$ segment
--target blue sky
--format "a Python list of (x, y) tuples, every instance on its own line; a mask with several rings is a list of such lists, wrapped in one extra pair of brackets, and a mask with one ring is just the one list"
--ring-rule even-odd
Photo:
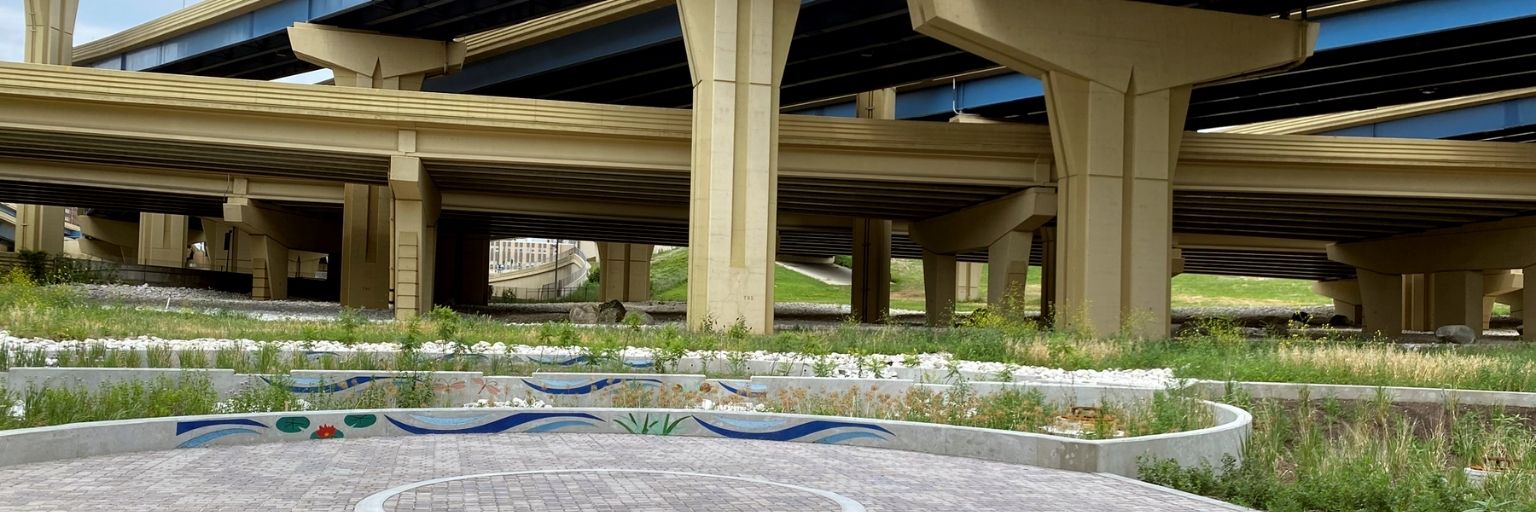
[[(200, 0), (81, 0), (73, 39), (76, 45), (103, 37), (157, 18), (198, 2)], [(23, 59), (25, 35), (24, 0), (0, 0), (0, 61), (19, 61)], [(282, 80), (311, 83), (330, 78), (329, 71), (320, 71)]]

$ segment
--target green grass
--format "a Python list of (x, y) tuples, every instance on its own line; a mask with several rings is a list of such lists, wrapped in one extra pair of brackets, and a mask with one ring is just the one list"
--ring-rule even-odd
[[(1331, 305), (1330, 301), (1309, 291), (1311, 282), (1303, 280), (1183, 274), (1172, 279), (1172, 303), (1174, 308), (1225, 306), (1231, 307), (1254, 306), (1299, 307)], [(775, 270), (775, 300), (779, 302), (850, 304), (850, 287), (830, 285), (776, 265)], [(684, 301), (687, 294), (687, 248), (679, 248), (655, 254), (652, 261), (652, 288), (656, 300)], [(922, 266), (919, 260), (892, 260), (892, 308), (920, 311), (925, 310)], [(1031, 267), (1024, 296), (1026, 307), (1037, 308), (1039, 303), (1041, 267)], [(960, 311), (972, 311), (984, 305), (984, 301), (958, 303), (955, 308)], [(985, 297), (987, 290), (987, 268), (983, 265), (979, 296)]]

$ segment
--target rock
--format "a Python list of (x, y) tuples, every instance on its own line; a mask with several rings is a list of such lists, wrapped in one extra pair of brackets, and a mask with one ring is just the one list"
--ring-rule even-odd
[(598, 305), (596, 319), (597, 323), (610, 324), (615, 324), (619, 323), (625, 318), (627, 311), (621, 301), (617, 300), (612, 300)]
[(599, 318), (598, 314), (599, 312), (597, 306), (590, 304), (579, 304), (570, 310), (569, 314), (570, 322), (578, 324), (593, 324), (598, 323)]
[(622, 323), (626, 324), (643, 325), (652, 325), (656, 322), (653, 317), (645, 311), (637, 310), (629, 310)]
[(1476, 341), (1478, 333), (1470, 327), (1463, 325), (1446, 325), (1436, 329), (1435, 334), (1436, 338), (1442, 342), (1458, 344), (1467, 344)]

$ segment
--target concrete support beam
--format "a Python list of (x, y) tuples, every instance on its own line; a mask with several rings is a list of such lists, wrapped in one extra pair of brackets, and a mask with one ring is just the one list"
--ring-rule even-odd
[(947, 254), (956, 254), (968, 251), (988, 248), (1008, 233), (1034, 231), (1057, 216), (1057, 192), (1048, 188), (1031, 188), (1001, 198), (912, 224), (909, 228), (909, 236), (926, 250)]
[(151, 213), (141, 213), (138, 228), (138, 251), (137, 264), (144, 265), (185, 268), (189, 249), (188, 234), (188, 218), (183, 215), (178, 215)]
[(800, 6), (799, 0), (690, 0), (678, 4), (694, 91), (692, 137), (688, 324), (695, 329), (707, 324), (728, 325), (740, 322), (753, 332), (766, 333), (772, 331), (774, 258), (776, 251), (779, 103), (779, 87)]
[(650, 300), (650, 264), (654, 246), (648, 244), (598, 243), (598, 254), (601, 267), (600, 282), (601, 301), (618, 300), (624, 302), (640, 302)]
[(861, 218), (853, 221), (853, 237), (852, 309), (854, 318), (863, 323), (882, 323), (889, 318), (891, 286), (891, 244), (892, 222), (887, 220)]
[(956, 298), (956, 263), (954, 254), (941, 254), (923, 250), (923, 264), (925, 295), (925, 317), (928, 325), (935, 327), (953, 327)]
[(336, 85), (379, 89), (420, 90), (424, 79), (429, 76), (451, 73), (462, 68), (466, 50), (464, 43), (455, 41), (435, 41), (394, 36), (298, 22), (287, 30), (295, 56), (305, 61), (334, 71)]
[(63, 253), (64, 227), (64, 208), (55, 206), (18, 204), (16, 210), (16, 251), (42, 251), (51, 254), (59, 254)]
[(419, 158), (407, 156), (393, 156), (391, 160), (389, 184), (393, 197), (393, 213), (392, 286), (396, 319), (409, 319), (430, 311), (432, 305), (438, 216), (440, 212), (440, 195), (422, 166)]
[(134, 223), (86, 215), (77, 215), (75, 221), (83, 234), (91, 238), (114, 245), (132, 249), (136, 255), (139, 242), (139, 226)]
[(988, 248), (988, 287), (987, 300), (989, 305), (1011, 314), (1022, 313), (1028, 276), (1033, 233), (1013, 231), (1006, 234)]
[(1435, 273), (1428, 276), (1432, 296), (1431, 311), (1431, 329), (1447, 325), (1465, 325), (1480, 331), (1483, 323), (1483, 273), (1474, 271), (1448, 271)]
[(66, 65), (72, 64), (73, 47), (73, 34), (79, 0), (25, 0), (26, 20), (25, 51), (25, 62), (45, 64)]
[(391, 211), (393, 198), (388, 187), (359, 184), (345, 184), (340, 254), (340, 267), (341, 305), (348, 307), (366, 309), (384, 309), (389, 308), (391, 236)]
[(252, 269), (252, 298), (258, 300), (284, 300), (288, 298), (289, 253), (288, 249), (269, 236), (259, 234), (241, 233), (243, 244), (250, 250)]
[(1058, 306), (1067, 310), (1066, 318), (1100, 334), (1128, 327), (1134, 336), (1166, 337), (1169, 327), (1171, 220), (1171, 181), (1180, 146), (1190, 90), (1193, 84), (1288, 66), (1309, 56), (1317, 26), (1306, 23), (1114, 0), (979, 0), (968, 2), (908, 0), (915, 30), (1022, 72), (1043, 77), (1057, 164), (1057, 187), (1061, 197)]
[(1401, 335), (1404, 317), (1403, 303), (1404, 291), (1403, 276), (1396, 274), (1384, 274), (1360, 268), (1357, 273), (1362, 302), (1362, 333), (1392, 338)]

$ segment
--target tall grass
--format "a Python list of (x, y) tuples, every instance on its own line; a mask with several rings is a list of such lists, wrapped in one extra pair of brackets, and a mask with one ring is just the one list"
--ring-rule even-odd
[[(1210, 466), (1182, 469), (1170, 461), (1143, 461), (1141, 477), (1151, 482), (1274, 512), (1433, 511), (1461, 511), (1536, 510), (1536, 433), (1517, 418), (1497, 411), (1474, 411), (1447, 404), (1442, 418), (1416, 419), (1391, 405), (1383, 395), (1374, 401), (1348, 403), (1308, 400), (1297, 402), (1253, 401), (1244, 397), (1228, 397), (1254, 414), (1254, 433), (1245, 449), (1242, 465), (1227, 461), (1219, 470)], [(1462, 468), (1494, 466), (1504, 470), (1480, 484), (1469, 481)]]

